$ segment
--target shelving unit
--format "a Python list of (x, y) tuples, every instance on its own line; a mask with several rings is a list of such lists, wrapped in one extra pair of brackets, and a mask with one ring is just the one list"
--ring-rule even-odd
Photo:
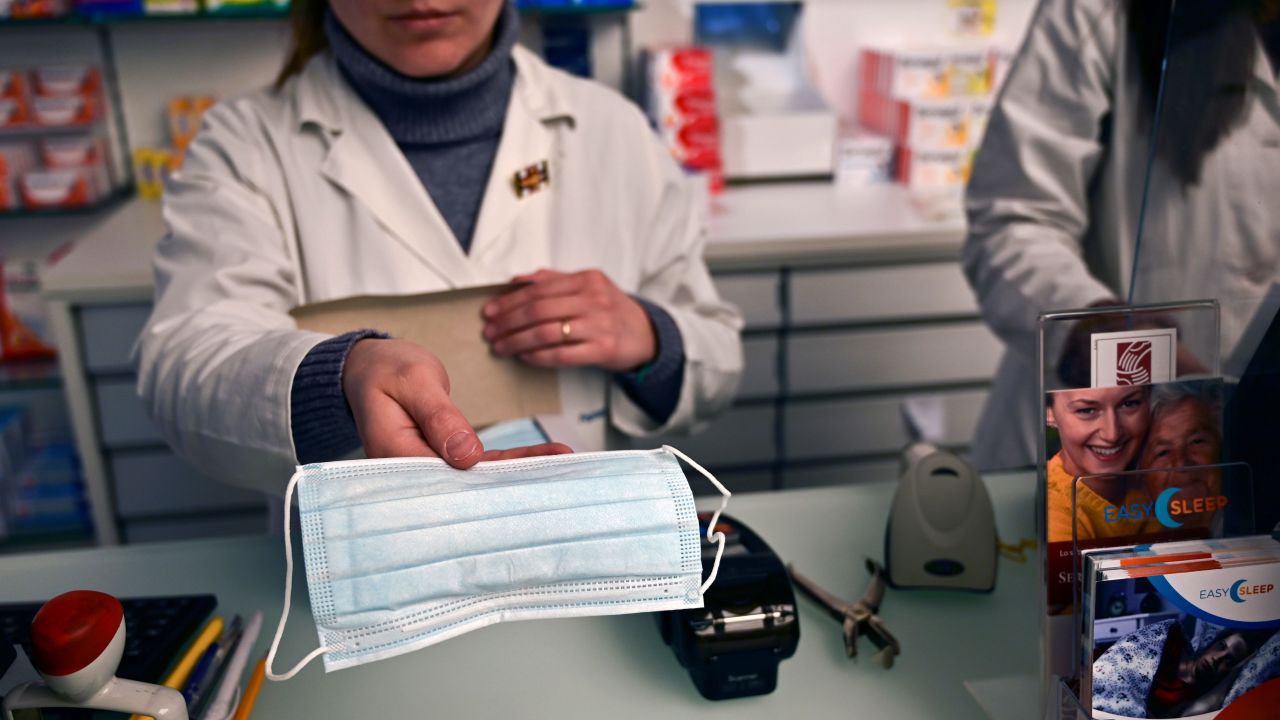
[[(134, 189), (131, 183), (117, 188), (109, 195), (95, 202), (81, 206), (54, 208), (0, 210), (0, 221), (28, 218), (51, 218), (85, 216), (90, 216), (114, 208), (134, 195)], [(0, 238), (0, 256), (3, 256), (3, 240)]]

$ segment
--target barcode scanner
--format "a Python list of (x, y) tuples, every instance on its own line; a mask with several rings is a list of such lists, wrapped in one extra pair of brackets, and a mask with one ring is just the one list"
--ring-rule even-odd
[(188, 720), (187, 707), (180, 692), (166, 687), (114, 677), (124, 652), (126, 632), (123, 607), (115, 597), (97, 591), (79, 590), (65, 593), (50, 600), (40, 608), (31, 623), (32, 663), (45, 683), (25, 683), (13, 689), (3, 700), (3, 720), (13, 720), (13, 710), (72, 707), (125, 712), (149, 716), (158, 720)]

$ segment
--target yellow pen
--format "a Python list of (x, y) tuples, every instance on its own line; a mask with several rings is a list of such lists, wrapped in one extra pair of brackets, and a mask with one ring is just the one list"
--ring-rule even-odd
[[(225, 624), (221, 617), (215, 616), (208, 621), (181, 659), (166, 678), (162, 684), (166, 687), (180, 691), (185, 683), (196, 663), (206, 650), (220, 635)], [(144, 720), (147, 716), (134, 714), (128, 720)]]

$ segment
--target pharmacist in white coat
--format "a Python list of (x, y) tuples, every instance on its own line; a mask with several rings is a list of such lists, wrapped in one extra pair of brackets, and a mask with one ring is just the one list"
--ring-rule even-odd
[[(297, 329), (288, 311), (299, 305), (365, 294), (411, 294), (522, 280), (530, 285), (486, 306), (484, 336), (495, 352), (562, 371), (562, 406), (577, 422), (586, 449), (617, 446), (621, 435), (646, 436), (703, 424), (730, 402), (742, 367), (739, 313), (718, 297), (702, 258), (704, 224), (679, 170), (654, 137), (641, 113), (613, 91), (553, 69), (515, 44), (517, 15), (507, 0), (444, 0), (408, 5), (391, 0), (301, 0), (294, 7), (295, 48), (278, 89), (256, 92), (215, 106), (166, 192), (164, 214), (170, 232), (155, 252), (156, 306), (138, 345), (139, 392), (178, 453), (213, 476), (279, 494), (296, 463), (334, 459), (361, 447), (370, 456), (436, 455), (463, 469), (487, 457), (473, 429), (448, 399), (448, 376), (429, 348), (382, 337), (375, 328), (335, 338)], [(555, 445), (527, 452), (563, 452)]]
[(1244, 329), (1280, 272), (1280, 110), (1276, 73), (1280, 65), (1280, 37), (1276, 3), (1178, 3), (1166, 91), (1138, 267), (1135, 272), (1135, 239), (1168, 13), (1167, 3), (1105, 0), (1047, 0), (1041, 3), (990, 119), (967, 192), (968, 233), (963, 264), (987, 322), (1008, 345), (972, 445), (975, 462), (985, 470), (1035, 464), (1036, 439), (1046, 424), (1043, 402), (1035, 396), (1037, 313), (1082, 307), (1129, 297), (1132, 280), (1135, 303), (1217, 298), (1222, 304), (1221, 342), (1224, 358), (1236, 352)]

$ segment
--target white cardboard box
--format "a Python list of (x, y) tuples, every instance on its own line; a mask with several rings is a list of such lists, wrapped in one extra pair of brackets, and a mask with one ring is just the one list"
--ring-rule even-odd
[(757, 179), (816, 176), (831, 176), (833, 169), (832, 155), (837, 127), (837, 115), (825, 110), (782, 113), (726, 115), (722, 117), (722, 150), (725, 176), (729, 179)]

